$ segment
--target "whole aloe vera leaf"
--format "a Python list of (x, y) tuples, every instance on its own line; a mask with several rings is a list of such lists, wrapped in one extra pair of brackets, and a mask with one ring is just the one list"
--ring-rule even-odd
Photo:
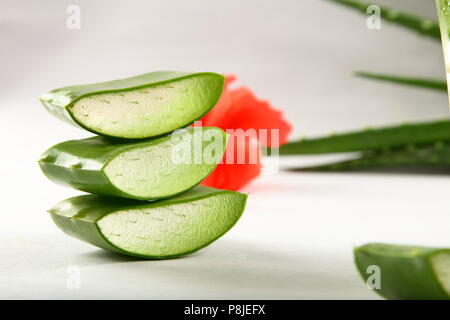
[(346, 152), (365, 151), (388, 148), (405, 145), (432, 143), (450, 141), (450, 120), (441, 120), (432, 122), (409, 124), (402, 124), (397, 126), (387, 127), (376, 129), (365, 129), (365, 130), (333, 135), (326, 137), (311, 139), (302, 139), (290, 142), (279, 148), (279, 155), (296, 155), (319, 154)]
[[(391, 8), (380, 6), (382, 19), (401, 26), (408, 29), (418, 32), (420, 34), (433, 38), (437, 40), (441, 39), (440, 34), (439, 22), (419, 17), (411, 14), (399, 11)], [(355, 9), (367, 15), (367, 10), (370, 5), (373, 5), (373, 3), (368, 3), (359, 1), (349, 0), (327, 0), (335, 3), (344, 5), (351, 8)]]
[(441, 143), (437, 143), (420, 146), (415, 146), (411, 145), (393, 150), (385, 150), (382, 152), (372, 152), (364, 153), (360, 158), (317, 166), (290, 169), (290, 171), (346, 171), (366, 169), (377, 168), (393, 168), (420, 167), (424, 168), (429, 167), (444, 169), (450, 169), (450, 143), (445, 144)]
[(357, 76), (370, 79), (390, 82), (399, 84), (404, 85), (419, 87), (438, 90), (443, 91), (447, 91), (447, 85), (446, 81), (435, 79), (418, 78), (401, 76), (395, 75), (381, 74), (362, 71), (357, 71), (353, 73)]
[[(450, 80), (450, 18), (449, 14), (450, 10), (450, 0), (436, 0), (436, 5), (438, 14), (441, 33), (442, 37), (441, 36), (445, 62), (445, 67), (447, 78), (447, 84)], [(449, 97), (450, 99), (450, 94)]]

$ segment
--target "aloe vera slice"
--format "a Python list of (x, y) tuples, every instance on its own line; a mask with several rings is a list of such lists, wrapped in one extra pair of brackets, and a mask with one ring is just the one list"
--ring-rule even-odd
[[(436, 0), (436, 5), (438, 13), (440, 29), (441, 38), (442, 42), (445, 61), (445, 67), (447, 79), (447, 84), (450, 83), (450, 15), (449, 17), (450, 11), (450, 1), (446, 0)], [(450, 99), (450, 94), (449, 97)]]
[(142, 202), (134, 200), (104, 197), (95, 195), (86, 195), (67, 199), (59, 203), (49, 211), (54, 222), (63, 231), (69, 235), (104, 249), (115, 251), (124, 254), (149, 259), (163, 259), (177, 257), (194, 252), (208, 245), (223, 235), (238, 221), (245, 207), (247, 195), (236, 192), (199, 186), (176, 197), (154, 202)]
[(126, 142), (120, 140), (97, 136), (88, 139), (67, 141), (53, 146), (42, 155), (39, 164), (45, 175), (54, 182), (72, 187), (90, 193), (146, 200), (154, 200), (169, 197), (192, 188), (209, 175), (220, 161), (225, 150), (227, 137), (226, 133), (219, 128), (209, 127), (191, 127), (162, 137), (141, 141)]
[(40, 99), (45, 108), (55, 116), (97, 134), (119, 138), (138, 139), (153, 137), (168, 133), (178, 128), (187, 126), (204, 115), (217, 103), (224, 86), (224, 76), (214, 73), (191, 73), (172, 71), (158, 71), (124, 79), (92, 84), (65, 87), (53, 90), (43, 95)]
[(354, 253), (357, 268), (364, 280), (368, 280), (371, 275), (368, 268), (372, 266), (379, 266), (380, 288), (374, 290), (382, 296), (388, 299), (450, 299), (450, 249), (442, 249), (423, 247), (408, 246), (374, 243), (355, 248)]

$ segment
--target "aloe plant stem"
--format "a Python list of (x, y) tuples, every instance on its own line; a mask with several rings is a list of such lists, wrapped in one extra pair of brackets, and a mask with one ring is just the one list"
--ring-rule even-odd
[(325, 137), (310, 139), (302, 139), (290, 142), (282, 146), (279, 150), (279, 155), (295, 155), (318, 154), (378, 150), (406, 145), (433, 143), (437, 143), (450, 141), (450, 120), (442, 120), (438, 121), (412, 124), (401, 124), (397, 126), (387, 127), (376, 129), (369, 129), (341, 134), (335, 134)]
[(356, 76), (371, 79), (390, 82), (405, 85), (425, 88), (438, 90), (446, 92), (447, 88), (447, 84), (446, 81), (434, 79), (418, 78), (409, 77), (393, 75), (384, 74), (380, 74), (362, 71), (353, 72)]
[(388, 149), (382, 152), (373, 152), (363, 153), (360, 158), (323, 165), (302, 168), (290, 169), (292, 171), (343, 171), (358, 170), (372, 168), (381, 168), (410, 167), (414, 166), (425, 167), (429, 167), (443, 169), (450, 169), (450, 144), (441, 144), (438, 143), (419, 146), (406, 146), (392, 150)]
[[(441, 40), (440, 33), (439, 22), (423, 18), (407, 13), (386, 7), (380, 6), (382, 19), (389, 22), (394, 23), (403, 27), (417, 32), (420, 34), (427, 36), (440, 41)], [(359, 1), (351, 0), (327, 0), (335, 3), (344, 5), (351, 8), (355, 9), (367, 15), (367, 8), (374, 3), (368, 3)]]

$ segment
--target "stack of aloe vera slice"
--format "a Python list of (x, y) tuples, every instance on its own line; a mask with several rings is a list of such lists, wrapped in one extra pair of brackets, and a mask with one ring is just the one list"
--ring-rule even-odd
[(169, 71), (159, 71), (124, 79), (93, 84), (66, 87), (53, 90), (39, 98), (50, 113), (61, 119), (98, 135), (87, 139), (62, 142), (45, 151), (38, 162), (42, 170), (50, 180), (92, 194), (74, 197), (60, 202), (49, 211), (54, 222), (65, 233), (102, 248), (133, 256), (149, 259), (161, 259), (181, 256), (198, 250), (213, 242), (228, 231), (239, 219), (244, 209), (247, 196), (237, 192), (215, 189), (197, 185), (213, 171), (222, 158), (228, 137), (221, 129), (213, 127), (187, 127), (192, 123), (203, 116), (217, 103), (224, 86), (224, 76), (214, 73), (189, 73)]

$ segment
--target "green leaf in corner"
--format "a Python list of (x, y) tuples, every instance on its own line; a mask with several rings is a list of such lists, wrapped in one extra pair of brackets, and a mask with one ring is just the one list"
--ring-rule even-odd
[(356, 76), (371, 79), (390, 82), (405, 85), (425, 88), (429, 89), (433, 89), (443, 91), (447, 91), (447, 84), (445, 80), (418, 78), (402, 76), (384, 74), (380, 74), (368, 72), (360, 71), (353, 72)]
[(448, 268), (450, 260), (450, 249), (399, 245), (376, 243), (369, 243), (354, 249), (354, 259), (358, 270), (366, 284), (369, 284), (373, 291), (388, 299), (401, 300), (446, 300), (450, 299), (450, 279), (448, 276)]
[[(428, 19), (423, 18), (407, 13), (386, 7), (380, 6), (382, 19), (401, 26), (408, 29), (418, 32), (418, 33), (435, 39), (441, 41), (440, 33), (439, 22)], [(357, 10), (367, 15), (367, 10), (369, 6), (373, 5), (373, 3), (368, 3), (359, 1), (351, 0), (327, 0), (329, 1), (349, 7)]]

